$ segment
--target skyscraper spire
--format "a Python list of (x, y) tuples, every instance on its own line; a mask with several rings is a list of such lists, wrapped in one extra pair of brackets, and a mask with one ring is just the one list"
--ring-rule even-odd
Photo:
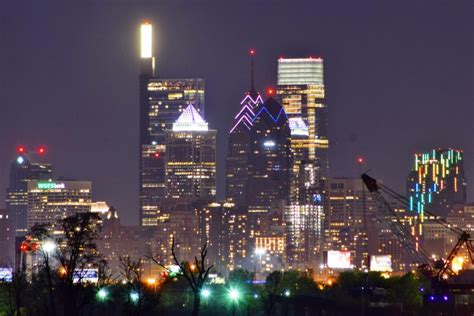
[(251, 61), (251, 85), (250, 92), (251, 94), (255, 94), (254, 77), (254, 59), (255, 51), (254, 49), (250, 49), (249, 53)]

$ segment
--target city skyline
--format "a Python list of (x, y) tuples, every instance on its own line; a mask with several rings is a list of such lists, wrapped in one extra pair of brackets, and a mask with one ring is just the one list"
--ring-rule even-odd
[[(426, 48), (415, 47), (411, 55), (409, 50), (398, 49), (402, 69), (385, 64), (380, 56), (370, 55), (355, 42), (352, 47), (357, 49), (351, 55), (329, 39), (329, 33), (318, 33), (317, 45), (290, 49), (295, 42), (286, 38), (261, 41), (257, 41), (265, 27), (241, 41), (232, 44), (232, 58), (228, 57), (228, 49), (216, 52), (197, 52), (191, 47), (202, 48), (193, 37), (199, 31), (186, 28), (184, 38), (176, 41), (186, 47), (174, 55), (175, 44), (169, 40), (174, 36), (173, 25), (183, 28), (191, 12), (187, 12), (175, 22), (170, 18), (146, 16), (155, 25), (154, 33), (159, 41), (156, 65), (158, 74), (164, 78), (203, 77), (206, 81), (206, 121), (218, 131), (217, 139), (218, 197), (224, 197), (225, 162), (227, 134), (243, 93), (248, 87), (249, 68), (247, 52), (250, 46), (256, 50), (256, 87), (266, 99), (266, 87), (276, 87), (277, 57), (323, 56), (325, 63), (325, 73), (328, 78), (327, 101), (331, 108), (329, 118), (331, 148), (330, 159), (330, 176), (357, 176), (359, 170), (355, 162), (357, 155), (365, 156), (367, 163), (365, 167), (403, 194), (405, 182), (415, 153), (442, 147), (453, 147), (465, 150), (466, 179), (472, 178), (473, 144), (469, 137), (473, 96), (468, 91), (473, 82), (467, 70), (461, 67), (472, 51), (472, 46), (461, 43), (462, 39), (450, 39), (445, 32), (443, 39), (460, 49), (449, 51), (436, 46), (434, 38), (425, 38)], [(7, 122), (1, 127), (3, 152), (0, 156), (0, 183), (6, 189), (10, 163), (14, 160), (16, 145), (43, 143), (49, 148), (48, 157), (55, 167), (55, 173), (66, 177), (90, 180), (94, 183), (94, 200), (104, 200), (117, 208), (127, 223), (137, 223), (138, 209), (136, 167), (138, 163), (136, 154), (138, 129), (130, 117), (138, 117), (136, 79), (139, 73), (138, 30), (142, 19), (136, 11), (125, 17), (125, 12), (117, 9), (113, 12), (127, 22), (115, 29), (111, 19), (102, 24), (98, 22), (104, 12), (99, 12), (90, 19), (99, 27), (97, 37), (77, 39), (77, 43), (84, 51), (78, 54), (67, 47), (64, 59), (44, 64), (53, 54), (54, 42), (47, 48), (38, 48), (38, 54), (21, 66), (21, 50), (34, 47), (38, 42), (32, 39), (35, 30), (27, 28), (22, 29), (31, 43), (14, 45), (0, 53), (0, 57), (14, 56), (12, 66), (5, 62), (0, 96), (5, 102), (13, 107), (3, 106), (7, 118), (22, 114), (25, 118), (14, 126)], [(39, 92), (33, 103), (29, 93), (16, 100), (13, 95), (27, 92), (19, 78), (23, 78), (29, 67), (38, 79), (45, 78), (40, 69), (47, 69), (49, 81), (39, 81), (38, 87), (32, 86), (33, 95)], [(52, 37), (57, 39), (61, 46), (71, 44), (65, 35), (75, 28), (68, 24), (64, 30), (55, 30), (55, 24), (61, 22), (61, 17), (39, 28), (40, 33), (53, 31)], [(126, 50), (125, 56), (111, 52), (112, 60), (108, 61), (100, 57), (101, 53), (95, 45), (109, 36), (108, 46)], [(77, 65), (71, 65), (71, 80), (57, 80), (67, 74), (55, 67), (70, 63), (69, 58), (76, 60), (88, 70), (79, 70)], [(451, 66), (438, 65), (436, 81), (430, 68), (422, 68), (437, 58), (450, 61)], [(379, 53), (388, 52), (392, 47), (378, 37), (379, 33), (375, 32), (370, 34), (381, 46)], [(393, 23), (387, 27), (409, 42), (415, 45), (406, 30), (397, 30)], [(445, 114), (449, 105), (454, 119), (447, 121)], [(118, 102), (123, 113), (111, 113)], [(232, 85), (220, 84), (221, 77), (228, 78)], [(78, 100), (63, 98), (66, 92), (76, 96)], [(451, 29), (462, 26), (463, 20), (459, 19)], [(468, 188), (468, 201), (472, 200), (472, 187)], [(206, 68), (210, 63), (225, 69)], [(454, 60), (453, 53), (464, 52), (461, 56)], [(413, 68), (415, 59), (417, 70), (403, 65), (408, 62)], [(56, 127), (61, 127), (63, 136), (57, 135)], [(422, 33), (427, 31), (421, 26), (415, 30)], [(7, 31), (11, 21), (9, 17), (5, 23)], [(362, 70), (367, 70), (365, 78), (360, 76)], [(126, 95), (123, 102), (116, 94)], [(402, 71), (412, 71), (410, 78)], [(362, 65), (351, 64), (353, 58)], [(402, 104), (390, 98), (402, 100), (407, 104)], [(345, 30), (338, 29), (337, 34), (341, 35)], [(379, 105), (386, 102), (385, 111)], [(442, 122), (444, 128), (435, 130)], [(185, 41), (188, 34), (193, 40)], [(421, 118), (421, 113), (427, 115), (426, 119)], [(439, 113), (428, 113), (437, 109)], [(361, 108), (354, 113), (354, 107)], [(408, 123), (400, 126), (405, 119)]]

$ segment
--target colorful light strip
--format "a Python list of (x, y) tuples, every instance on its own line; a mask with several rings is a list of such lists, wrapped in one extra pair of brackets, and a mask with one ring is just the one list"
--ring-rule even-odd
[(409, 203), (409, 209), (422, 215), (427, 205), (433, 203), (435, 197), (443, 191), (450, 189), (455, 192), (459, 192), (459, 181), (461, 181), (459, 164), (463, 158), (462, 151), (450, 149), (439, 149), (424, 153), (415, 155), (414, 173), (411, 178), (413, 186), (410, 190)]

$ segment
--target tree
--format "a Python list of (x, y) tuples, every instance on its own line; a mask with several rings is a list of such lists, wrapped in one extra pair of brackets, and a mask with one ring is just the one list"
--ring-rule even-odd
[(281, 284), (283, 276), (283, 273), (279, 271), (274, 271), (266, 278), (265, 289), (266, 295), (265, 302), (264, 306), (266, 315), (271, 315), (273, 309), (276, 301), (276, 298), (281, 289)]
[(53, 241), (49, 241), (49, 235), (47, 225), (43, 224), (36, 224), (31, 229), (31, 233), (32, 237), (36, 239), (41, 245), (38, 251), (41, 256), (47, 283), (50, 305), (51, 315), (56, 316), (56, 310), (54, 296), (53, 279), (53, 275), (51, 265), (51, 257), (54, 256), (55, 250), (54, 248), (48, 249), (43, 246), (47, 242), (53, 243)]
[[(195, 256), (193, 264), (185, 261), (180, 261), (177, 257), (175, 251), (175, 240), (173, 236), (171, 251), (174, 263), (178, 266), (182, 275), (186, 280), (193, 294), (193, 304), (192, 315), (197, 316), (199, 313), (201, 298), (201, 292), (204, 285), (207, 281), (209, 273), (213, 267), (213, 265), (207, 265), (206, 260), (208, 249), (207, 242), (205, 242), (199, 253), (199, 257)], [(148, 257), (163, 268), (164, 266), (158, 259), (151, 255)]]
[(22, 308), (24, 304), (25, 294), (28, 287), (27, 277), (26, 272), (19, 268), (12, 273), (12, 282), (7, 285), (7, 289), (9, 300), (10, 311), (11, 315), (22, 315)]
[(141, 283), (143, 274), (143, 262), (142, 258), (134, 259), (129, 256), (119, 256), (119, 267), (121, 275), (123, 276), (127, 283), (126, 291), (127, 291), (126, 295), (129, 299), (130, 305), (136, 305), (136, 309), (138, 314), (140, 314), (142, 307), (142, 301), (143, 291)]
[(265, 311), (267, 315), (271, 315), (275, 304), (277, 297), (285, 297), (298, 295), (311, 296), (318, 294), (318, 289), (316, 283), (304, 273), (295, 270), (285, 271), (286, 272), (274, 271), (266, 278), (265, 290), (266, 294), (265, 301)]
[(54, 257), (60, 262), (60, 285), (62, 288), (64, 307), (64, 314), (70, 316), (78, 315), (80, 310), (85, 303), (79, 304), (78, 303), (80, 293), (77, 289), (81, 287), (82, 277), (82, 273), (86, 268), (96, 266), (100, 259), (96, 243), (95, 243), (98, 238), (100, 217), (94, 213), (80, 213), (64, 218), (59, 222), (65, 237), (58, 239), (58, 248)]

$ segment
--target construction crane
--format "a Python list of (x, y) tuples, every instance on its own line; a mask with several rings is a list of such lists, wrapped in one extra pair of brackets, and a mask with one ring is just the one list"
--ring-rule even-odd
[(378, 183), (375, 179), (364, 173), (361, 177), (365, 185), (375, 201), (379, 209), (378, 219), (385, 219), (390, 228), (395, 235), (402, 246), (418, 266), (418, 270), (424, 275), (430, 279), (433, 288), (442, 288), (445, 284), (450, 275), (455, 275), (457, 271), (453, 271), (452, 266), (453, 261), (459, 254), (463, 246), (467, 250), (471, 264), (474, 264), (474, 249), (470, 234), (456, 227), (452, 227), (442, 218), (428, 211), (424, 212), (435, 222), (445, 227), (458, 236), (458, 240), (456, 244), (445, 260), (433, 261), (411, 233), (407, 225), (403, 225), (398, 213), (393, 209), (384, 197), (382, 193), (386, 194), (395, 200), (408, 205), (408, 199), (382, 184)]

